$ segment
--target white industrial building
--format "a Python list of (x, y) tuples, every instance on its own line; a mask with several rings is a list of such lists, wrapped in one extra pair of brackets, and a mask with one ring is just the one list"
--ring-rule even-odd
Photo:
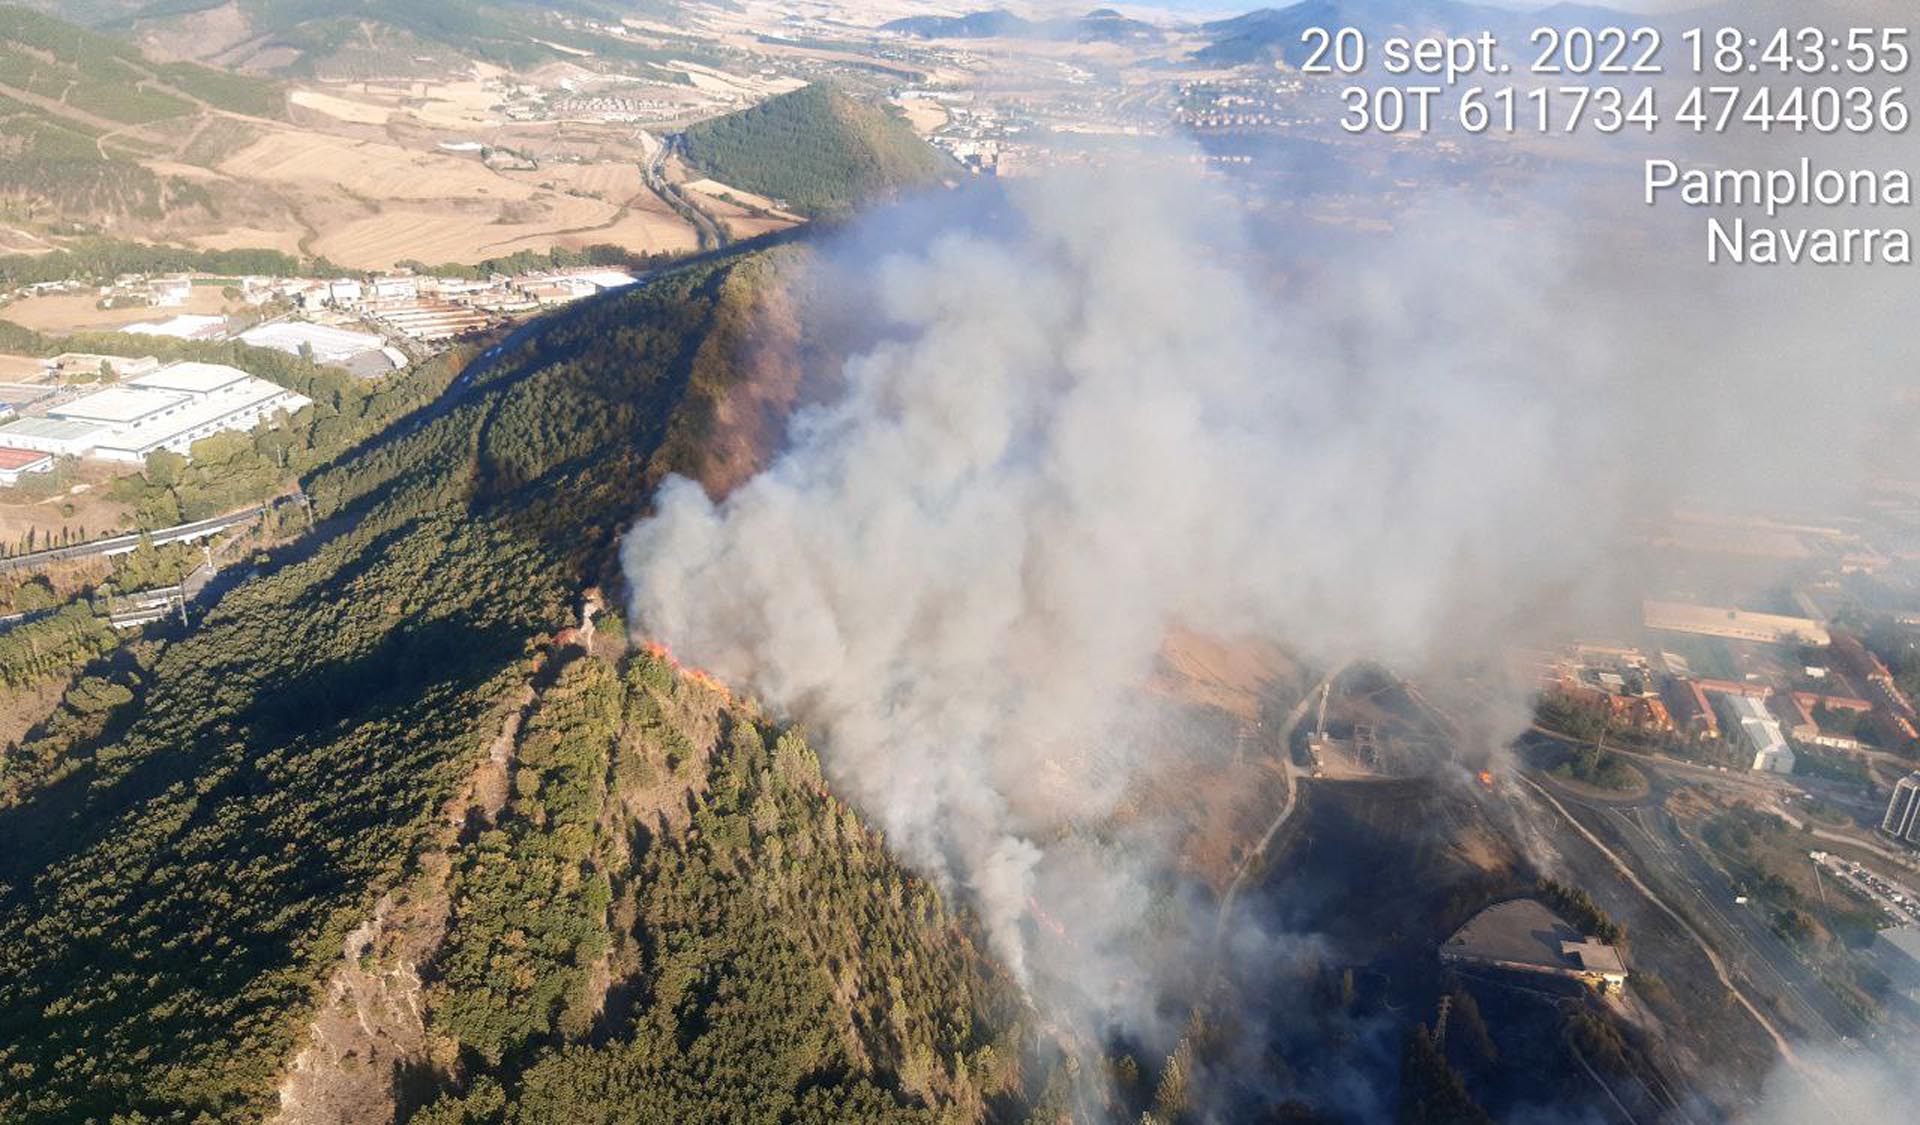
[(13, 426), (0, 427), (0, 444), (66, 455), (90, 456), (136, 464), (160, 449), (190, 456), (191, 443), (223, 431), (248, 431), (278, 412), (294, 413), (311, 402), (304, 396), (221, 363), (179, 362), (117, 386), (86, 395), (50, 410), (46, 419), (22, 419), (36, 424), (16, 434)]
[(225, 336), (225, 318), (217, 315), (189, 314), (179, 314), (162, 321), (133, 323), (123, 326), (119, 331), (130, 334), (158, 336), (189, 340), (215, 340)]
[(164, 424), (164, 420), (184, 409), (191, 400), (188, 395), (157, 390), (115, 386), (80, 397), (49, 410), (46, 416), (51, 419), (96, 424), (120, 432), (130, 432)]
[(418, 280), (411, 275), (376, 277), (371, 284), (373, 298), (379, 300), (413, 300), (419, 295)]
[(1717, 696), (1724, 711), (1725, 725), (1729, 731), (1736, 732), (1752, 756), (1750, 768), (1755, 771), (1789, 774), (1793, 772), (1795, 759), (1778, 720), (1767, 709), (1764, 700), (1743, 694), (1724, 693)]
[(237, 389), (246, 383), (261, 384), (278, 389), (276, 385), (254, 378), (243, 371), (228, 365), (193, 361), (183, 361), (170, 364), (158, 371), (129, 380), (127, 385), (133, 389), (186, 395), (198, 399)]
[[(287, 320), (258, 325), (241, 333), (239, 339), (249, 345), (273, 349), (292, 355), (301, 355), (304, 347), (316, 362), (339, 364), (370, 353), (378, 352), (392, 364), (392, 357), (386, 354), (384, 337), (334, 326)], [(392, 366), (405, 365), (403, 361)]]
[(0, 426), (0, 443), (13, 448), (47, 453), (56, 456), (85, 456), (91, 454), (99, 441), (108, 435), (109, 428), (98, 423), (60, 420), (38, 417), (18, 418)]
[(187, 304), (191, 298), (193, 283), (191, 277), (184, 275), (153, 278), (148, 284), (150, 299), (156, 307), (179, 307)]

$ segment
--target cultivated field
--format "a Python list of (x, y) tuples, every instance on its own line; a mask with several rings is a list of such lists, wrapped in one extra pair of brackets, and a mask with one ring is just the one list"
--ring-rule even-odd
[(218, 169), (229, 176), (341, 192), (373, 200), (438, 200), (491, 195), (499, 199), (525, 199), (531, 189), (516, 187), (475, 160), (403, 149), (397, 146), (318, 133), (279, 130), (273, 132), (222, 161)]
[(0, 308), (0, 318), (44, 333), (63, 334), (88, 330), (108, 330), (136, 322), (161, 320), (181, 313), (218, 314), (223, 312), (226, 304), (219, 286), (195, 286), (187, 305), (170, 308), (138, 307), (96, 309), (97, 297), (93, 292), (56, 294), (24, 298)]
[(901, 98), (894, 102), (901, 110), (909, 125), (917, 132), (923, 135), (929, 135), (946, 125), (951, 117), (948, 111), (936, 100), (920, 98)]
[(291, 228), (271, 228), (247, 226), (234, 226), (194, 237), (187, 241), (202, 249), (220, 250), (268, 248), (294, 255), (301, 253), (300, 243), (302, 232)]
[(219, 164), (224, 175), (271, 184), (295, 206), (311, 232), (306, 249), (351, 267), (384, 268), (402, 260), (472, 262), (521, 250), (613, 242), (641, 251), (683, 251), (698, 246), (694, 230), (645, 189), (636, 166), (630, 163), (556, 164), (529, 172), (498, 172), (473, 159), (324, 134), (274, 131)]
[(681, 185), (693, 197), (698, 206), (726, 228), (728, 236), (735, 239), (748, 239), (768, 232), (786, 229), (804, 220), (774, 207), (773, 202), (762, 196), (710, 179), (700, 179)]
[(642, 251), (683, 251), (697, 248), (697, 238), (691, 227), (656, 200), (649, 209), (635, 209), (617, 218), (619, 208), (573, 197), (550, 196), (533, 204), (545, 211), (530, 222), (502, 221), (501, 210), (480, 205), (470, 210), (388, 205), (373, 214), (328, 225), (311, 244), (313, 251), (350, 267), (379, 268), (407, 258), (432, 263), (452, 261), (474, 262), (524, 249), (543, 250), (553, 246), (580, 247), (597, 243), (615, 243)]

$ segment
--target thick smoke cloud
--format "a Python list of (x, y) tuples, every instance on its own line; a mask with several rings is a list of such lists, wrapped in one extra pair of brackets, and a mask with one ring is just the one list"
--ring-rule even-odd
[[(1836, 319), (1874, 314), (1836, 281), (1816, 303), (1796, 281), (1658, 273), (1595, 253), (1591, 240), (1454, 198), (1430, 204), (1393, 237), (1355, 237), (1333, 266), (1300, 263), (1240, 227), (1199, 182), (1131, 168), (1122, 174), (1022, 184), (946, 223), (873, 221), (822, 267), (848, 308), (869, 310), (871, 337), (834, 376), (834, 391), (793, 418), (789, 443), (767, 470), (716, 504), (692, 481), (671, 480), (622, 547), (637, 630), (811, 725), (835, 783), (880, 821), (894, 846), (976, 906), (1000, 957), (1041, 1003), (1084, 1030), (1151, 1033), (1153, 981), (1167, 964), (1147, 915), (1163, 902), (1167, 859), (1150, 822), (1089, 840), (1142, 772), (1187, 748), (1143, 689), (1169, 628), (1273, 637), (1325, 664), (1361, 655), (1412, 669), (1480, 656), (1561, 626), (1606, 619), (1626, 523), (1709, 480), (1755, 498), (1815, 476), (1800, 446), (1824, 452), (1847, 439), (1833, 430), (1808, 443), (1796, 427), (1870, 418), (1888, 377), (1858, 361), (1815, 411), (1793, 410), (1812, 356), (1831, 364)], [(1793, 450), (1766, 463), (1732, 462), (1760, 434)], [(1792, 334), (1814, 322), (1826, 326), (1817, 347)]]
[[(1575, 552), (1607, 514), (1564, 503), (1591, 465), (1604, 357), (1589, 350), (1540, 379), (1541, 334), (1543, 308), (1504, 308), (1499, 318), (1443, 298), (1448, 285), (1515, 294), (1511, 277), (1540, 259), (1461, 259), (1468, 280), (1360, 278), (1350, 291), (1277, 311), (1233, 262), (1251, 249), (1199, 218), (1177, 183), (1130, 190), (1083, 182), (1013, 192), (1008, 226), (950, 232), (876, 262), (866, 281), (884, 339), (848, 363), (841, 395), (795, 419), (791, 446), (768, 470), (717, 507), (691, 482), (673, 482), (625, 545), (637, 619), (649, 634), (818, 726), (835, 771), (914, 859), (971, 887), (1008, 965), (1023, 973), (1021, 932), (1047, 835), (1059, 822), (1102, 817), (1140, 764), (1135, 697), (1170, 626), (1277, 635), (1313, 651), (1413, 658), (1466, 603), (1501, 606), (1540, 569), (1540, 551)], [(1436, 318), (1453, 349), (1431, 350)]]

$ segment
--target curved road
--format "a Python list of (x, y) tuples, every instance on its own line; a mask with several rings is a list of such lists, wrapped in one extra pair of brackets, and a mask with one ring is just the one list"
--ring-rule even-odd
[(275, 505), (299, 499), (297, 495), (230, 513), (147, 532), (134, 532), (17, 556), (0, 560), (0, 573), (84, 558), (107, 556), (131, 552), (144, 542), (160, 545), (204, 538), (260, 517)]
[(1223, 929), (1238, 893), (1245, 880), (1293, 811), (1296, 803), (1297, 787), (1291, 762), (1292, 736), (1319, 694), (1330, 686), (1348, 666), (1342, 664), (1329, 671), (1290, 710), (1280, 732), (1279, 743), (1279, 761), (1285, 786), (1285, 793), (1281, 807), (1253, 848), (1244, 856), (1222, 898), (1216, 925), (1217, 930)]

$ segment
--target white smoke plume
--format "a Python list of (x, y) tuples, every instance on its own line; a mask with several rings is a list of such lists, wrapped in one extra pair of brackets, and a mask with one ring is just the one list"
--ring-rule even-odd
[[(1603, 602), (1623, 521), (1670, 498), (1665, 489), (1810, 415), (1780, 411), (1807, 388), (1795, 326), (1863, 313), (1773, 295), (1766, 326), (1729, 294), (1596, 263), (1579, 238), (1452, 199), (1391, 238), (1353, 239), (1339, 263), (1313, 268), (1251, 238), (1200, 183), (1134, 168), (1120, 174), (1015, 185), (997, 206), (934, 228), (875, 220), (831, 271), (848, 307), (868, 309), (874, 341), (847, 362), (834, 394), (794, 417), (788, 445), (765, 471), (716, 504), (692, 481), (671, 480), (622, 546), (636, 629), (810, 725), (831, 773), (914, 863), (966, 892), (1010, 970), (1087, 1021), (1139, 1021), (1155, 956), (1141, 938), (1163, 857), (1148, 826), (1102, 851), (1070, 830), (1100, 823), (1157, 755), (1180, 752), (1141, 691), (1169, 628), (1273, 637), (1324, 662), (1362, 656), (1410, 666), (1494, 649)], [(1886, 382), (1879, 370), (1829, 388), (1819, 416), (1864, 419)], [(1809, 476), (1804, 457), (1727, 474), (1757, 495)], [(1040, 930), (1062, 919), (1077, 944), (1039, 966)], [(1696, 313), (1740, 309), (1742, 330)]]

